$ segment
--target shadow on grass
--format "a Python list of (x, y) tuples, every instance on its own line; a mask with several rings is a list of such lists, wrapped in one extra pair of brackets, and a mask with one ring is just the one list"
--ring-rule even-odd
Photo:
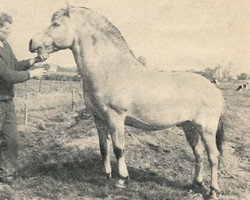
[[(88, 148), (82, 151), (73, 152), (68, 149), (60, 149), (60, 155), (65, 153), (65, 157), (60, 156), (52, 162), (50, 159), (43, 160), (44, 157), (54, 157), (48, 152), (43, 152), (46, 156), (42, 155), (32, 159), (28, 164), (19, 170), (19, 176), (25, 183), (35, 178), (39, 178), (38, 183), (31, 182), (29, 187), (41, 184), (48, 184), (48, 180), (52, 181), (55, 188), (52, 192), (59, 194), (61, 191), (59, 184), (69, 187), (77, 188), (81, 192), (84, 187), (85, 193), (81, 196), (90, 195), (93, 197), (104, 197), (111, 193), (115, 195), (120, 193), (125, 194), (127, 192), (134, 193), (133, 189), (128, 187), (125, 192), (121, 192), (114, 190), (113, 181), (117, 179), (117, 167), (116, 163), (112, 163), (113, 169), (113, 180), (110, 181), (105, 178), (102, 171), (102, 167), (101, 156), (93, 148)], [(145, 170), (132, 167), (128, 167), (132, 184), (133, 183), (139, 185), (139, 190), (143, 190), (142, 182), (148, 186), (149, 186), (153, 183), (156, 187), (157, 191), (157, 186), (170, 188), (181, 191), (189, 191), (192, 189), (191, 184), (187, 184), (186, 182), (176, 181), (168, 179), (148, 169)], [(192, 191), (205, 195), (206, 191), (198, 189)], [(36, 193), (39, 196), (47, 197), (49, 196), (40, 195)], [(74, 156), (69, 157), (72, 153)]]
[[(49, 157), (55, 157), (53, 152), (50, 156), (50, 152), (47, 152), (32, 160), (31, 161), (27, 167), (27, 165), (22, 168), (18, 171), (19, 176), (23, 179), (28, 179), (34, 177), (40, 176), (47, 177), (51, 177), (57, 180), (64, 182), (73, 181), (77, 182), (84, 181), (93, 182), (91, 178), (96, 179), (94, 178), (98, 178), (102, 176), (101, 167), (101, 156), (93, 152), (93, 149), (88, 149), (74, 153), (72, 151), (73, 157), (68, 157), (69, 153), (68, 150), (70, 149), (65, 149), (65, 157), (60, 156), (55, 159)], [(46, 160), (43, 159), (46, 157)]]
[(202, 195), (205, 200), (207, 197), (207, 189), (204, 187), (195, 187), (190, 183), (184, 182), (184, 180), (182, 181), (171, 180), (159, 175), (159, 174), (150, 170), (141, 170), (134, 168), (129, 167), (128, 169), (133, 182), (149, 182), (158, 184), (159, 186), (163, 186), (177, 190), (184, 191), (188, 191), (192, 190), (196, 193), (198, 193)]

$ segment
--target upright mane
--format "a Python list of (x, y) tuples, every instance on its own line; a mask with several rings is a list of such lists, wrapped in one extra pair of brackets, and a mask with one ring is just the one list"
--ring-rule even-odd
[(63, 16), (69, 16), (69, 14), (68, 9), (64, 9), (62, 8), (60, 9), (53, 14), (51, 18), (51, 22), (52, 22), (56, 19)]
[(107, 18), (88, 8), (82, 7), (80, 7), (70, 6), (70, 9), (61, 9), (54, 13), (51, 20), (52, 21), (62, 16), (70, 16), (69, 12), (72, 10), (85, 17), (89, 24), (97, 30), (101, 31), (109, 40), (113, 42), (114, 45), (130, 53), (137, 59), (134, 54), (132, 50), (129, 47), (126, 41), (120, 32)]

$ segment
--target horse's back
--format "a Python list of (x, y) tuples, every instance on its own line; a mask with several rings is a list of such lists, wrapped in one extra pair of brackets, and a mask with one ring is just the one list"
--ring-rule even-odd
[(151, 71), (147, 71), (147, 73), (142, 73), (132, 78), (137, 80), (133, 82), (137, 83), (137, 85), (132, 85), (135, 89), (136, 93), (143, 93), (147, 95), (151, 93), (156, 94), (160, 99), (162, 94), (165, 99), (169, 94), (169, 98), (190, 98), (194, 100), (200, 98), (207, 99), (207, 103), (211, 102), (213, 105), (216, 101), (216, 104), (222, 102), (223, 104), (223, 99), (221, 91), (215, 86), (209, 80), (202, 76), (194, 73), (184, 72), (165, 72)]
[[(201, 103), (205, 104), (209, 106), (219, 106), (223, 107), (223, 98), (220, 90), (215, 86), (209, 80), (202, 76), (197, 74), (186, 72), (160, 72), (153, 70), (149, 70), (146, 68), (141, 68), (132, 71), (125, 76), (124, 75), (120, 76), (119, 75), (112, 77), (112, 81), (106, 88), (105, 92), (109, 99), (113, 99), (115, 101), (119, 100), (124, 101), (128, 107), (130, 103), (135, 104), (150, 104), (161, 105), (162, 102), (178, 102), (182, 104), (191, 102), (197, 105)], [(123, 104), (121, 101), (119, 105)]]

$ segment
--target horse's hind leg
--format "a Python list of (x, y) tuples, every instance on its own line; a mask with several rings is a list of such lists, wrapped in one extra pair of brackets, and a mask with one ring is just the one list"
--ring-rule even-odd
[(106, 122), (106, 121), (103, 120), (99, 118), (94, 116), (94, 119), (98, 133), (99, 139), (100, 150), (101, 152), (103, 165), (106, 177), (109, 178), (111, 178), (111, 171), (110, 154), (110, 143), (109, 132), (109, 128)]
[(207, 129), (202, 135), (202, 139), (205, 145), (205, 149), (206, 149), (210, 166), (211, 170), (211, 177), (210, 190), (211, 188), (210, 196), (211, 198), (216, 199), (216, 191), (220, 191), (219, 185), (218, 182), (218, 167), (219, 153), (216, 144), (216, 129), (212, 130)]
[(182, 127), (187, 139), (187, 140), (191, 147), (196, 160), (195, 167), (195, 174), (193, 184), (196, 187), (202, 187), (203, 185), (203, 177), (204, 159), (204, 148), (203, 144), (201, 140), (200, 131), (196, 126), (196, 125), (189, 121), (182, 123), (181, 126)]

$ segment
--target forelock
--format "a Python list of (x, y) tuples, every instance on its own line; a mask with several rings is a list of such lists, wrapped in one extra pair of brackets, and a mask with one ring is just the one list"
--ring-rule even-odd
[(60, 17), (65, 16), (69, 16), (69, 12), (68, 9), (63, 9), (63, 8), (59, 10), (54, 13), (51, 19), (51, 22)]

